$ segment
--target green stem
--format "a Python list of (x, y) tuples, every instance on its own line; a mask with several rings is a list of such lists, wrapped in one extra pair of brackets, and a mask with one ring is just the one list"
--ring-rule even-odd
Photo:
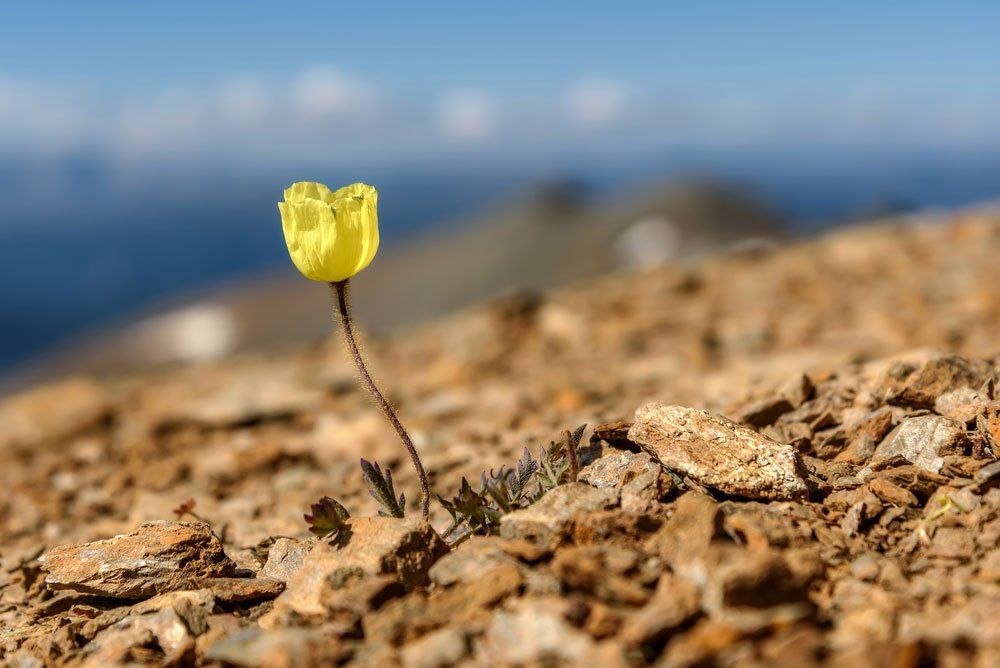
[(398, 418), (394, 410), (375, 383), (368, 370), (358, 346), (353, 329), (353, 322), (349, 311), (348, 292), (348, 280), (330, 283), (338, 307), (347, 345), (361, 376), (364, 385), (374, 399), (379, 408), (394, 428), (410, 456), (421, 486), (421, 511), (425, 521), (429, 515), (429, 486), (426, 474), (415, 447), (409, 435)]

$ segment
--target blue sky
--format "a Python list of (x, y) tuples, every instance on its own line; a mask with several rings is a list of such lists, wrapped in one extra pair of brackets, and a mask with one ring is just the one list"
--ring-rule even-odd
[(6, 2), (0, 12), (0, 159), (46, 164), (82, 154), (103, 156), (127, 176), (154, 168), (190, 174), (212, 164), (221, 169), (264, 169), (270, 165), (305, 163), (404, 165), (500, 162), (510, 165), (570, 161), (577, 157), (619, 159), (682, 148), (689, 150), (1000, 150), (1000, 5), (994, 2), (643, 2), (577, 2), (176, 2)]

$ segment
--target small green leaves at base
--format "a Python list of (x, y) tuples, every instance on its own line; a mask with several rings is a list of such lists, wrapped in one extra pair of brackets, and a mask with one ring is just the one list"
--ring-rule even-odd
[(478, 490), (472, 488), (467, 479), (463, 478), (459, 493), (451, 499), (436, 497), (451, 517), (452, 525), (442, 534), (453, 546), (471, 534), (490, 534), (497, 530), (503, 515), (528, 506), (535, 502), (549, 490), (568, 481), (571, 465), (567, 452), (577, 450), (585, 425), (572, 432), (564, 431), (560, 443), (552, 442), (548, 448), (540, 448), (538, 462), (533, 458), (529, 449), (525, 448), (523, 456), (514, 469), (503, 466), (497, 471), (483, 472)]
[(390, 469), (386, 468), (384, 474), (378, 464), (369, 462), (362, 458), (360, 462), (363, 478), (369, 486), (369, 493), (379, 504), (384, 509), (379, 511), (379, 515), (392, 517), (403, 518), (405, 511), (405, 495), (401, 493), (397, 500), (395, 493)]
[(325, 495), (317, 502), (311, 505), (312, 514), (304, 514), (304, 520), (310, 524), (309, 532), (321, 537), (329, 536), (339, 532), (349, 517), (349, 513), (345, 507), (337, 501)]

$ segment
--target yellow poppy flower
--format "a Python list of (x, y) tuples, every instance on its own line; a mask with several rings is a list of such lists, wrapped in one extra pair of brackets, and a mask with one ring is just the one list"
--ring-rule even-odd
[(324, 282), (339, 282), (350, 278), (369, 265), (376, 253), (379, 243), (377, 207), (377, 190), (369, 185), (357, 183), (332, 191), (323, 184), (311, 182), (297, 182), (284, 191), (285, 202), (278, 202), (286, 244), (293, 263), (306, 278)]

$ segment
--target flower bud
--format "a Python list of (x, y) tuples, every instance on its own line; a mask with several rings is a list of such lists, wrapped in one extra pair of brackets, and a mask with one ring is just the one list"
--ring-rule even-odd
[(300, 272), (308, 279), (325, 282), (338, 282), (350, 278), (369, 265), (376, 253), (379, 243), (377, 211), (377, 191), (373, 186), (357, 183), (332, 191), (323, 184), (311, 182), (297, 182), (283, 192), (285, 201), (278, 203), (285, 240), (291, 259)]

